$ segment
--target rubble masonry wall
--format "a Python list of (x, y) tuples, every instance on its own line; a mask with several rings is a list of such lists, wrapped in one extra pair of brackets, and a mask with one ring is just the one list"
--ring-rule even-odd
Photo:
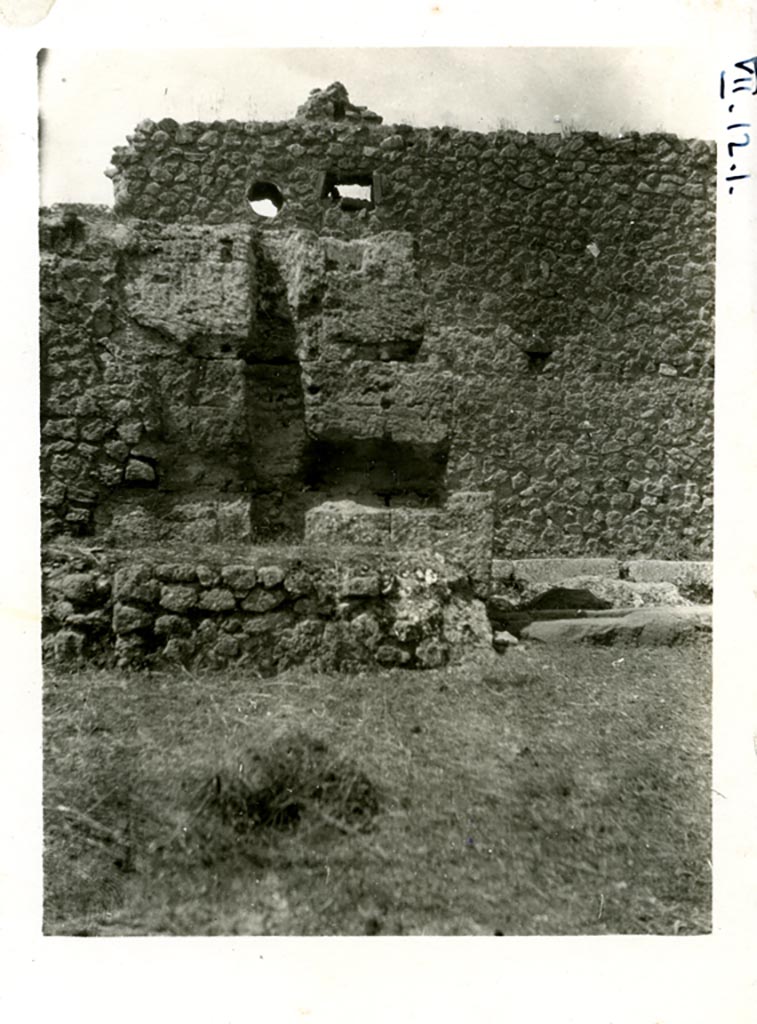
[[(715, 208), (715, 146), (661, 135), (608, 138), (592, 133), (541, 136), (388, 126), (358, 121), (293, 121), (273, 124), (143, 122), (114, 158), (115, 213), (84, 208), (42, 219), (42, 459), (45, 517), (49, 532), (97, 533), (111, 522), (109, 507), (146, 494), (171, 518), (175, 494), (183, 495), (176, 517), (191, 518), (187, 496), (197, 496), (197, 522), (206, 523), (212, 494), (228, 507), (213, 513), (214, 540), (221, 539), (236, 496), (253, 495), (251, 541), (300, 531), (305, 513), (300, 466), (308, 446), (308, 401), (284, 327), (277, 359), (267, 362), (254, 349), (250, 328), (273, 285), (261, 279), (260, 253), (278, 237), (328, 238), (347, 242), (397, 232), (412, 235), (417, 294), (422, 295), (422, 341), (403, 371), (402, 389), (423, 379), (426, 397), (444, 393), (450, 409), (444, 436), (447, 492), (485, 490), (494, 493), (496, 554), (507, 559), (543, 555), (706, 559), (710, 555)], [(167, 329), (153, 307), (134, 305), (152, 244), (169, 271), (201, 294), (206, 336), (181, 339), (177, 318)], [(373, 180), (375, 208), (345, 211), (321, 195), (326, 174)], [(254, 181), (274, 183), (285, 199), (280, 214), (269, 222), (251, 212), (246, 195)], [(198, 285), (185, 279), (193, 259), (208, 269)], [(172, 257), (168, 236), (180, 240)]]

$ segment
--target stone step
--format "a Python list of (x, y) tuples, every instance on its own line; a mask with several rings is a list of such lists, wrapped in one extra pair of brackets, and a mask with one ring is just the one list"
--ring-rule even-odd
[(491, 621), (499, 623), (511, 623), (515, 625), (525, 625), (533, 621), (560, 619), (578, 619), (600, 617), (622, 617), (627, 614), (640, 610), (639, 606), (630, 606), (614, 608), (549, 608), (515, 609), (497, 603), (497, 598), (487, 601), (487, 608)]
[(711, 561), (673, 561), (657, 559), (620, 560), (611, 558), (532, 558), (514, 560), (496, 559), (492, 561), (492, 585), (495, 593), (508, 596), (512, 605), (530, 603), (556, 589), (588, 590), (597, 598), (613, 604), (630, 603), (633, 594), (641, 594), (644, 604), (674, 604), (676, 590), (683, 600), (706, 603), (712, 601), (713, 569)]
[(712, 632), (712, 610), (709, 604), (636, 609), (622, 616), (596, 616), (580, 618), (544, 619), (532, 622), (522, 628), (520, 635), (521, 640), (549, 643), (580, 643), (600, 645), (625, 644), (644, 646), (671, 645), (693, 639), (700, 635)]

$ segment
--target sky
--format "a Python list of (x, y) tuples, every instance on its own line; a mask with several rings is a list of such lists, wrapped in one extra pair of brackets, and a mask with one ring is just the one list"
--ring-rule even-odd
[(104, 175), (113, 147), (125, 144), (126, 136), (143, 118), (187, 120), (282, 120), (291, 117), (312, 89), (339, 80), (347, 86), (352, 101), (382, 114), (385, 123), (408, 123), (417, 126), (449, 125), (483, 132), (504, 128), (541, 132), (557, 131), (563, 126), (606, 132), (664, 130), (686, 137), (713, 138), (718, 72), (698, 50), (660, 48), (423, 48), (132, 50), (95, 50), (47, 49), (40, 60), (41, 172), (41, 203), (73, 201), (112, 204), (112, 184)]

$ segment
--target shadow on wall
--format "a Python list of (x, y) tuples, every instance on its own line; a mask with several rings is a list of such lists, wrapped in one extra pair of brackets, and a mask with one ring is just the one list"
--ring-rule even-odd
[(305, 454), (304, 479), (306, 486), (330, 499), (351, 498), (364, 502), (375, 502), (387, 505), (442, 505), (446, 494), (445, 479), (448, 452), (445, 446), (433, 447), (382, 439), (338, 442), (318, 440), (310, 440)]

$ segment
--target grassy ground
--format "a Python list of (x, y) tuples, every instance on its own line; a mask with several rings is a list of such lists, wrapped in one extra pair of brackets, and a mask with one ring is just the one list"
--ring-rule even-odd
[(652, 650), (523, 648), (481, 664), (446, 670), (325, 677), (296, 671), (268, 680), (241, 674), (48, 675), (45, 696), (45, 929), (48, 934), (428, 934), (516, 934), (701, 933), (710, 928), (710, 649), (705, 645)]

